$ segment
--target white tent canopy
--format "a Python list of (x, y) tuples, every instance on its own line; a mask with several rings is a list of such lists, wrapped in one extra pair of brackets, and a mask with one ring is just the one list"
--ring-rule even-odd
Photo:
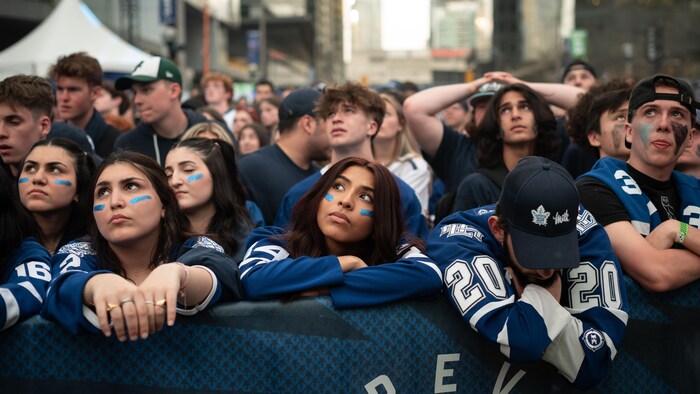
[(152, 56), (125, 41), (102, 24), (90, 9), (79, 0), (63, 0), (40, 25), (19, 41), (0, 53), (0, 79), (19, 73), (46, 76), (51, 65), (55, 64), (59, 56), (84, 51), (98, 60), (104, 71), (129, 73), (142, 60)]

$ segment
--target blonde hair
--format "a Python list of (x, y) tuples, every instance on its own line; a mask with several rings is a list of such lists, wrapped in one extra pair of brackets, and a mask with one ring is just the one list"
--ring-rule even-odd
[(233, 140), (231, 137), (222, 126), (215, 122), (209, 121), (199, 123), (189, 128), (182, 136), (181, 141), (193, 138), (197, 138), (201, 133), (208, 132), (215, 134), (218, 138), (227, 142), (233, 146)]
[(391, 94), (381, 93), (380, 95), (384, 102), (392, 106), (396, 112), (401, 129), (397, 136), (399, 140), (395, 147), (393, 154), (392, 152), (391, 163), (406, 155), (410, 154), (413, 156), (420, 156), (418, 146), (407, 124), (403, 110), (403, 107), (398, 98)]

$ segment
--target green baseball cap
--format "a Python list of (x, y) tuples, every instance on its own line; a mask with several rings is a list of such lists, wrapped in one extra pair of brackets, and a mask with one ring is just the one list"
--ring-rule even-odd
[(153, 82), (159, 80), (167, 80), (182, 85), (182, 78), (178, 67), (171, 61), (165, 58), (159, 57), (153, 57), (142, 61), (135, 67), (131, 75), (118, 78), (115, 83), (115, 87), (119, 90), (123, 90), (130, 89), (133, 82), (139, 82), (144, 83)]

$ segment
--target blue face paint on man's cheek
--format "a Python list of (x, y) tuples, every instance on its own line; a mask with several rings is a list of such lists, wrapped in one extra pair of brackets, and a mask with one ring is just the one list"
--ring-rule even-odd
[(647, 146), (649, 142), (650, 136), (654, 129), (654, 123), (640, 123), (638, 126), (638, 132), (640, 136), (640, 138), (644, 146)]

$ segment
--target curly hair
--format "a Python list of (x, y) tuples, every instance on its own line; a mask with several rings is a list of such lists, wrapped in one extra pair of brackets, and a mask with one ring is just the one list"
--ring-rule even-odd
[(554, 115), (543, 97), (530, 88), (523, 84), (513, 84), (502, 88), (498, 90), (487, 106), (484, 116), (476, 131), (476, 138), (478, 145), (478, 163), (480, 167), (487, 168), (497, 167), (503, 164), (503, 144), (500, 134), (500, 120), (499, 109), (503, 96), (510, 92), (520, 93), (531, 106), (537, 132), (534, 155), (548, 158), (556, 161), (561, 141), (556, 132), (556, 120)]
[[(385, 106), (384, 102), (378, 93), (358, 83), (353, 82), (349, 82), (344, 84), (327, 87), (318, 102), (316, 108), (316, 113), (323, 119), (328, 119), (330, 113), (337, 109), (340, 104), (345, 103), (355, 106), (369, 115), (377, 124), (377, 132), (381, 127), (385, 113)], [(377, 135), (375, 133), (372, 138)]]
[(618, 108), (629, 99), (632, 87), (630, 83), (623, 79), (614, 79), (607, 83), (602, 85), (595, 86), (580, 98), (576, 106), (568, 111), (568, 117), (567, 130), (569, 135), (576, 144), (598, 155), (598, 148), (591, 146), (587, 136), (590, 131), (600, 134), (600, 122), (601, 116), (607, 112), (613, 111)]
[(377, 265), (398, 260), (398, 252), (397, 247), (403, 241), (424, 251), (422, 242), (407, 235), (404, 222), (399, 191), (393, 176), (388, 169), (380, 164), (363, 159), (351, 157), (342, 160), (333, 165), (296, 204), (292, 212), (292, 230), (281, 237), (287, 241), (287, 249), (293, 258), (302, 256), (317, 257), (328, 255), (325, 238), (319, 227), (316, 213), (325, 195), (339, 176), (349, 167), (358, 166), (367, 169), (373, 174), (375, 183), (374, 210), (372, 225), (372, 235), (363, 241), (348, 253), (359, 257), (369, 265)]

